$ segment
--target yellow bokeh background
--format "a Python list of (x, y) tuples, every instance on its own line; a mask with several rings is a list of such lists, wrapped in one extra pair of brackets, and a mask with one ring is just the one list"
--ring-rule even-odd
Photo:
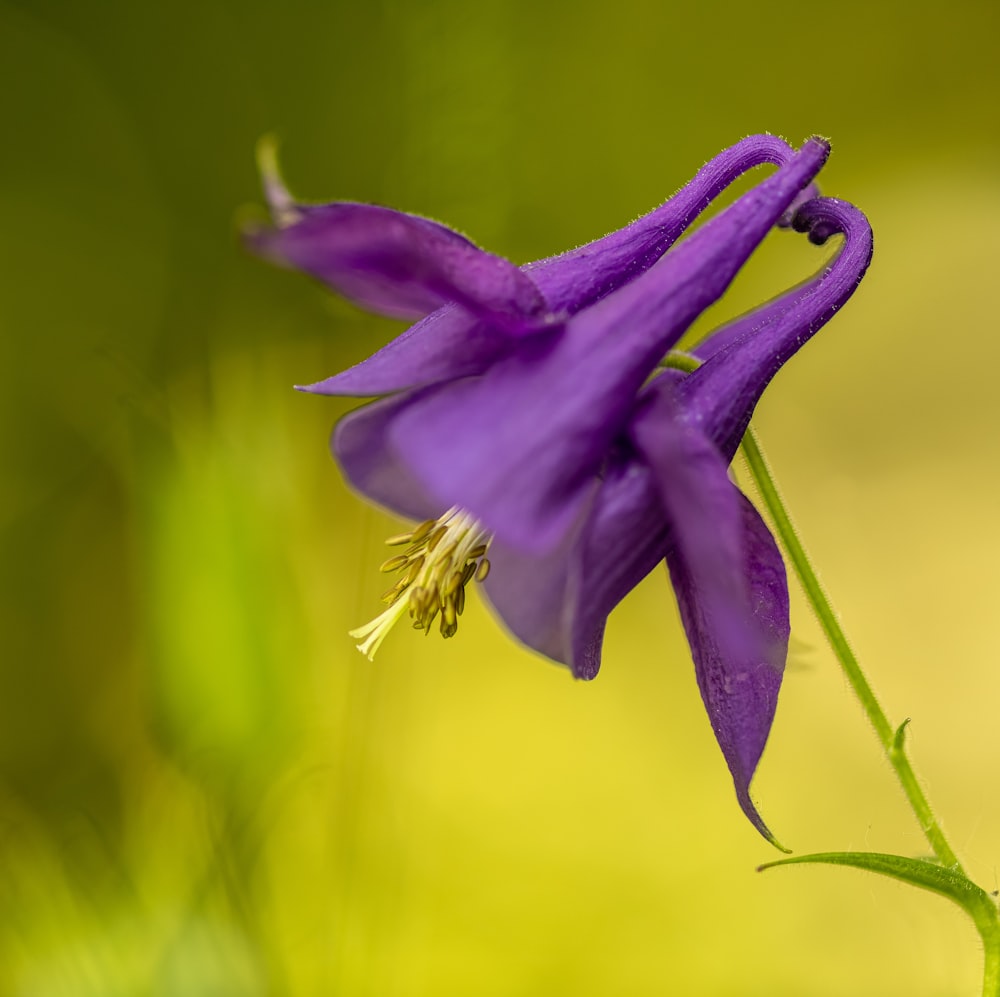
[[(822, 187), (865, 208), (877, 234), (875, 264), (854, 300), (775, 380), (755, 422), (798, 525), (893, 721), (911, 718), (912, 756), (970, 873), (994, 890), (1000, 845), (997, 596), (1000, 590), (996, 280), (1000, 202), (996, 7), (983, 3), (709, 4), (412, 0), (96, 4), (0, 0), (3, 122), (0, 253), (0, 993), (26, 997), (608, 995), (941, 997), (977, 993), (980, 955), (974, 929), (942, 899), (858, 872), (814, 867), (754, 872), (776, 855), (743, 819), (705, 716), (665, 572), (655, 571), (612, 616), (601, 676), (586, 685), (514, 644), (474, 599), (454, 641), (393, 632), (373, 665), (345, 634), (377, 609), (384, 536), (400, 526), (349, 493), (327, 451), (328, 430), (352, 403), (292, 392), (363, 357), (401, 327), (359, 312), (298, 275), (271, 269), (240, 250), (235, 226), (259, 202), (252, 150), (262, 133), (277, 133), (290, 184), (304, 197), (372, 200), (437, 217), (517, 262), (547, 255), (614, 229), (668, 196), (716, 151), (755, 130), (834, 139)], [(923, 855), (927, 848), (807, 608), (794, 592), (792, 652), (775, 726), (753, 790), (768, 823), (795, 852), (864, 849)], [(741, 311), (816, 270), (831, 252), (776, 232), (702, 327)]]

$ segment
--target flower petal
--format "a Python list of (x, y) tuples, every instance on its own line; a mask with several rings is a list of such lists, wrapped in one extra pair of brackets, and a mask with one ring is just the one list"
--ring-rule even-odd
[(762, 635), (753, 623), (750, 594), (742, 558), (743, 532), (738, 491), (728, 477), (728, 463), (709, 439), (682, 419), (673, 390), (658, 388), (645, 392), (631, 429), (632, 437), (654, 473), (665, 516), (672, 524), (674, 545), (716, 623), (715, 639), (724, 654), (739, 655), (749, 646), (763, 653)]
[[(764, 163), (785, 164), (795, 152), (785, 141), (769, 135), (754, 135), (742, 140), (709, 161), (685, 187), (663, 204), (622, 229), (563, 254), (527, 264), (522, 269), (536, 282), (554, 312), (575, 313), (647, 270), (726, 186), (747, 170)], [(513, 341), (461, 309), (449, 306), (428, 315), (360, 364), (301, 390), (322, 394), (371, 396), (482, 373), (513, 348)], [(277, 220), (296, 221), (311, 209), (296, 206), (271, 161), (262, 160), (262, 173), (270, 205)]]
[(747, 578), (752, 594), (753, 619), (767, 639), (764, 655), (748, 646), (744, 653), (725, 652), (718, 636), (729, 625), (717, 617), (715, 601), (706, 597), (679, 546), (668, 553), (667, 560), (682, 619), (692, 651), (698, 683), (712, 727), (733, 778), (739, 804), (750, 821), (767, 840), (775, 842), (750, 797), (749, 788), (773, 722), (786, 659), (789, 631), (787, 582), (781, 556), (769, 530), (748, 500), (736, 491), (743, 530), (741, 569)]
[(703, 362), (747, 336), (756, 334), (761, 330), (811, 298), (822, 281), (824, 275), (820, 274), (785, 292), (773, 299), (743, 314), (714, 330), (689, 350), (690, 354)]
[(715, 156), (679, 191), (658, 207), (625, 227), (604, 237), (562, 254), (527, 264), (524, 269), (532, 276), (554, 311), (573, 314), (643, 273), (658, 260), (722, 190), (749, 169), (767, 163), (782, 166), (793, 157), (794, 151), (785, 141), (770, 135), (752, 135)]
[(544, 555), (530, 555), (495, 540), (490, 549), (491, 571), (485, 585), (489, 601), (508, 628), (521, 642), (553, 660), (569, 666), (577, 679), (594, 679), (600, 667), (605, 621), (612, 610), (664, 557), (669, 538), (669, 529), (652, 475), (645, 465), (630, 458), (613, 461), (608, 467), (582, 525), (568, 534), (558, 548)]
[(428, 496), (407, 466), (386, 443), (388, 427), (410, 400), (408, 395), (403, 394), (374, 401), (347, 414), (335, 426), (331, 439), (331, 449), (348, 482), (364, 496), (400, 516), (420, 521), (439, 517), (445, 507)]
[(495, 612), (513, 636), (532, 650), (560, 664), (571, 666), (570, 618), (574, 615), (570, 581), (576, 556), (577, 535), (567, 534), (560, 546), (542, 556), (529, 554), (494, 539), (489, 548), (490, 572), (483, 585), (487, 598)]
[(867, 270), (873, 249), (871, 228), (865, 216), (850, 203), (830, 198), (818, 198), (803, 205), (796, 218), (797, 225), (819, 228), (822, 240), (837, 231), (846, 236), (838, 256), (825, 268), (824, 272), (795, 294), (763, 324), (739, 338), (728, 336), (729, 344), (711, 354), (704, 364), (681, 382), (678, 389), (679, 403), (689, 420), (710, 436), (729, 460), (737, 448), (759, 398), (775, 374), (851, 297)]
[(352, 367), (317, 383), (298, 389), (315, 394), (366, 396), (380, 395), (481, 374), (500, 358), (509, 354), (518, 341), (456, 306), (449, 305), (435, 311), (407, 329), (371, 356)]
[(812, 140), (784, 167), (726, 209), (640, 277), (569, 320), (564, 332), (557, 330), (531, 337), (516, 353), (494, 365), (482, 378), (461, 381), (425, 395), (404, 410), (391, 430), (393, 442), (431, 493), (445, 504), (465, 508), (501, 539), (533, 553), (554, 548), (578, 516), (611, 444), (628, 420), (636, 394), (659, 360), (703, 309), (720, 296), (751, 252), (825, 161), (829, 147)]
[(509, 261), (481, 250), (459, 233), (428, 219), (374, 205), (347, 202), (308, 207), (293, 224), (249, 233), (248, 239), (253, 249), (275, 262), (299, 268), (316, 277), (361, 306), (397, 318), (417, 319), (452, 301), (503, 330), (518, 331), (544, 323), (548, 310), (544, 297), (530, 277)]
[(715, 734), (734, 779), (738, 800), (747, 817), (768, 840), (774, 841), (749, 798), (749, 787), (773, 720), (784, 667), (789, 632), (787, 587), (781, 555), (760, 516), (727, 477), (728, 462), (700, 432), (678, 421), (673, 392), (661, 390), (648, 396), (650, 402), (633, 423), (633, 437), (654, 470), (665, 512), (672, 523), (674, 542), (665, 555), (694, 660), (699, 687)]

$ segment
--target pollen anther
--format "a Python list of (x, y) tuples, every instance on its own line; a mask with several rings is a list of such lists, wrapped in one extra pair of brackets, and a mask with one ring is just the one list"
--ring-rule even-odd
[(454, 507), (438, 520), (426, 520), (410, 532), (391, 537), (385, 542), (390, 546), (406, 546), (402, 552), (386, 560), (381, 567), (382, 572), (401, 571), (401, 576), (381, 597), (389, 605), (381, 614), (364, 626), (351, 631), (351, 635), (360, 640), (358, 647), (371, 660), (389, 630), (405, 613), (409, 615), (413, 628), (427, 633), (440, 612), (439, 632), (446, 638), (454, 636), (458, 628), (458, 617), (465, 611), (466, 586), (471, 580), (484, 581), (489, 571), (489, 561), (485, 558), (491, 538), (472, 517)]

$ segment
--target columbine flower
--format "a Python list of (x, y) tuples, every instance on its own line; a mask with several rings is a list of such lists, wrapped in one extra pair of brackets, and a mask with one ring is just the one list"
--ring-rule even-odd
[[(749, 797), (749, 785), (771, 726), (787, 650), (788, 598), (783, 564), (770, 532), (726, 472), (759, 397), (777, 370), (849, 298), (871, 259), (871, 234), (863, 215), (845, 202), (815, 197), (811, 182), (829, 154), (828, 144), (813, 138), (797, 152), (771, 136), (754, 136), (721, 153), (673, 198), (622, 230), (563, 255), (518, 268), (432, 221), (378, 207), (358, 204), (301, 205), (289, 196), (270, 161), (264, 163), (265, 185), (276, 226), (250, 235), (258, 252), (311, 273), (364, 306), (398, 317), (425, 317), (365, 362), (303, 390), (322, 394), (385, 395), (345, 417), (334, 432), (333, 451), (353, 486), (373, 500), (422, 524), (395, 540), (405, 549), (382, 566), (401, 575), (385, 596), (389, 609), (356, 633), (362, 650), (373, 655), (392, 623), (405, 615), (425, 630), (439, 617), (443, 635), (454, 634), (469, 580), (490, 575), (485, 588), (495, 609), (519, 640), (588, 679), (597, 674), (608, 612), (659, 562), (666, 559), (693, 655), (700, 690), (744, 812), (768, 839), (768, 832)], [(688, 362), (660, 364), (698, 315), (719, 297), (772, 226), (790, 223), (820, 244), (836, 232), (846, 236), (839, 256), (817, 277), (706, 338)], [(719, 192), (746, 169), (768, 161), (779, 169), (675, 247), (680, 235)]]

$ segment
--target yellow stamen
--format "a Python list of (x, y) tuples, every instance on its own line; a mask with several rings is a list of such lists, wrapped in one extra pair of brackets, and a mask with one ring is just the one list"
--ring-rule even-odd
[(413, 543), (418, 543), (427, 537), (436, 524), (437, 520), (427, 520), (420, 524), (413, 532), (411, 538)]
[(379, 570), (384, 573), (394, 571), (404, 566), (408, 563), (409, 559), (406, 555), (397, 555), (383, 562)]
[(409, 532), (389, 537), (385, 541), (386, 546), (400, 546), (406, 544), (411, 543), (413, 539), (413, 532)]
[(466, 597), (465, 587), (473, 578), (482, 582), (490, 570), (486, 556), (491, 538), (471, 516), (454, 507), (438, 520), (426, 520), (410, 532), (391, 537), (385, 542), (391, 546), (407, 546), (403, 552), (388, 559), (381, 566), (382, 572), (401, 571), (401, 578), (381, 596), (389, 605), (381, 614), (367, 624), (349, 633), (361, 641), (357, 648), (371, 660), (390, 629), (406, 614), (411, 618), (413, 628), (427, 633), (440, 612), (439, 631), (446, 639), (457, 633), (458, 619), (465, 607)]
[(380, 598), (384, 602), (391, 604), (398, 598), (402, 590), (398, 582), (397, 584), (386, 590)]

